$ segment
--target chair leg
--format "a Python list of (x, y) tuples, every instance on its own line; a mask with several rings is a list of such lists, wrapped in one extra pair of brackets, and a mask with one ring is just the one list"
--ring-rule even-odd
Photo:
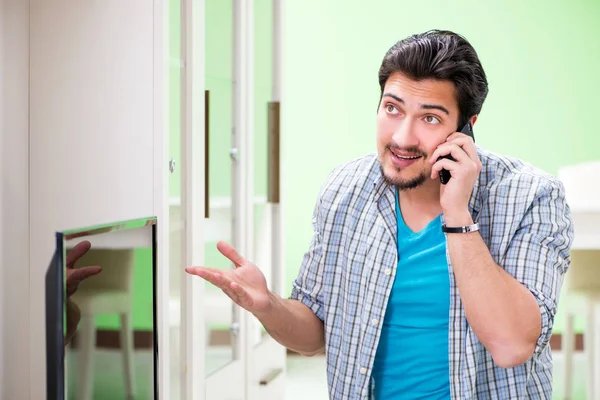
[(135, 380), (133, 363), (134, 359), (134, 350), (133, 331), (131, 317), (129, 313), (124, 313), (120, 315), (121, 333), (121, 348), (123, 359), (123, 369), (125, 381), (125, 386), (128, 399), (133, 399), (135, 396)]
[(78, 330), (78, 349), (79, 371), (79, 378), (77, 384), (77, 398), (80, 400), (91, 400), (92, 396), (94, 383), (93, 364), (93, 355), (95, 347), (96, 333), (94, 315), (82, 315)]
[(595, 316), (593, 301), (588, 301), (587, 314), (584, 336), (584, 350), (586, 355), (587, 367), (587, 399), (592, 400), (597, 400), (594, 396), (594, 380), (596, 377), (595, 372), (596, 366), (594, 362), (595, 348), (594, 338)]
[(562, 341), (561, 346), (563, 350), (564, 358), (564, 379), (563, 377), (564, 385), (564, 399), (571, 399), (572, 395), (573, 363), (574, 341), (574, 315), (570, 311), (567, 315), (566, 325), (564, 333), (562, 336)]

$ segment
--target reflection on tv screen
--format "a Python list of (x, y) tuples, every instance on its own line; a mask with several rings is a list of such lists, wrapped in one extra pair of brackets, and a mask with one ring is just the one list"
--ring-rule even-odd
[(155, 257), (154, 235), (155, 224), (150, 220), (131, 224), (105, 225), (103, 229), (95, 229), (66, 233), (63, 241), (64, 255), (64, 302), (63, 317), (65, 400), (155, 399), (156, 387), (155, 370), (156, 352), (154, 283)]

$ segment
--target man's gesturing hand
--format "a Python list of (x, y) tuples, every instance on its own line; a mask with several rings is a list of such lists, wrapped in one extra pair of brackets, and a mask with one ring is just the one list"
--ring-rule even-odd
[(67, 297), (69, 297), (76, 292), (78, 285), (84, 280), (101, 272), (101, 266), (88, 266), (77, 268), (75, 268), (75, 263), (90, 250), (92, 244), (88, 241), (82, 241), (73, 247), (66, 258), (66, 281)]
[(218, 287), (234, 301), (238, 305), (256, 315), (266, 312), (271, 305), (271, 298), (264, 275), (258, 267), (237, 253), (237, 251), (230, 245), (222, 241), (217, 244), (218, 250), (226, 257), (234, 263), (236, 269), (220, 270), (215, 268), (205, 267), (189, 267), (185, 269), (187, 273), (198, 276)]
[(101, 272), (101, 266), (88, 266), (75, 268), (75, 263), (90, 250), (92, 244), (88, 241), (82, 241), (73, 247), (66, 258), (66, 290), (67, 294), (66, 301), (66, 321), (65, 346), (69, 343), (75, 334), (79, 322), (81, 317), (80, 310), (76, 303), (72, 301), (71, 297), (76, 291), (80, 283), (86, 279)]

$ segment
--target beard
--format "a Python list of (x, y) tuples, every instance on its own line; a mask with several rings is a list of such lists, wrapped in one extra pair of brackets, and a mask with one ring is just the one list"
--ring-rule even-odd
[[(396, 187), (400, 191), (410, 190), (418, 187), (424, 184), (429, 176), (428, 172), (424, 170), (419, 171), (417, 175), (409, 179), (404, 179), (397, 176), (387, 174), (383, 167), (383, 157), (380, 157), (380, 169), (385, 182)], [(426, 160), (427, 154), (417, 148), (410, 148), (405, 150), (414, 154), (419, 154)], [(402, 169), (390, 164), (389, 168), (398, 174)], [(392, 145), (387, 145), (385, 149), (384, 155), (389, 153), (387, 151), (391, 149)]]
[[(428, 177), (428, 175), (425, 171), (421, 171), (418, 175), (409, 179), (404, 179), (397, 177), (389, 176), (380, 165), (382, 175), (385, 182), (396, 187), (400, 191), (404, 191), (416, 188), (424, 184)], [(392, 166), (391, 168), (395, 169), (399, 173), (400, 169)]]

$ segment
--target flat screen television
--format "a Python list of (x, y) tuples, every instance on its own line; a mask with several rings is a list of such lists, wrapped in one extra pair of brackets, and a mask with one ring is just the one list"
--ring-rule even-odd
[(157, 366), (159, 353), (157, 335), (156, 310), (157, 220), (155, 216), (57, 232), (55, 251), (47, 270), (45, 284), (47, 400), (53, 400), (158, 399)]

